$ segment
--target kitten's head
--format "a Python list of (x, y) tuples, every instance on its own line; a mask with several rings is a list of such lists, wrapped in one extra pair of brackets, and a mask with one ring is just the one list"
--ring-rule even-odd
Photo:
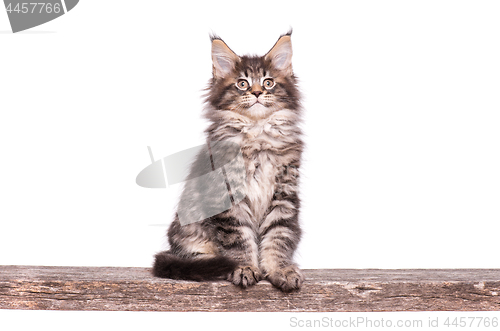
[(281, 36), (269, 52), (263, 56), (238, 56), (218, 37), (212, 36), (213, 79), (210, 84), (207, 102), (211, 106), (209, 112), (216, 112), (222, 110), (234, 111), (254, 120), (265, 118), (274, 112), (281, 109), (299, 110), (299, 93), (296, 86), (296, 79), (293, 73), (291, 60), (292, 56), (291, 38), (291, 31), (287, 34)]

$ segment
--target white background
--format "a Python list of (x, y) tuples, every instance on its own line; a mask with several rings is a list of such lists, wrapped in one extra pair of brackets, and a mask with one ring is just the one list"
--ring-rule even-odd
[(22, 33), (12, 35), (5, 10), (0, 12), (0, 264), (119, 266), (150, 266), (154, 253), (166, 248), (165, 232), (174, 212), (178, 187), (147, 189), (136, 186), (135, 177), (150, 161), (146, 146), (151, 145), (156, 159), (202, 143), (205, 123), (200, 117), (203, 91), (211, 75), (209, 32), (218, 33), (237, 54), (267, 52), (282, 33), (293, 27), (294, 67), (304, 94), (306, 147), (303, 170), (301, 222), (305, 233), (296, 259), (302, 268), (499, 268), (497, 226), (500, 219), (500, 7), (497, 1), (339, 1), (326, 5), (313, 2), (246, 2), (88, 1), (82, 1), (65, 16)]

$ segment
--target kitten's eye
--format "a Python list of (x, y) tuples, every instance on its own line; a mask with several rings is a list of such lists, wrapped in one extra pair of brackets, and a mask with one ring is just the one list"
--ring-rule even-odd
[(239, 89), (244, 90), (248, 89), (249, 85), (249, 84), (246, 80), (242, 79), (240, 79), (237, 83), (236, 85)]
[(270, 88), (274, 87), (275, 83), (273, 80), (274, 79), (265, 79), (263, 83), (263, 86), (267, 89), (272, 89)]

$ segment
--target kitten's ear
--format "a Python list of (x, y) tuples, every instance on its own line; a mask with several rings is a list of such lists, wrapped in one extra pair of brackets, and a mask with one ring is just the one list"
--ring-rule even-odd
[(228, 75), (232, 72), (235, 67), (237, 62), (241, 59), (220, 39), (212, 38), (212, 53), (213, 69), (213, 73), (214, 77), (220, 78), (224, 77)]
[(292, 55), (292, 49), (290, 33), (286, 35), (281, 36), (271, 50), (265, 55), (265, 59), (271, 61), (272, 65), (278, 70), (286, 72), (288, 74), (292, 74), (292, 61), (291, 63)]

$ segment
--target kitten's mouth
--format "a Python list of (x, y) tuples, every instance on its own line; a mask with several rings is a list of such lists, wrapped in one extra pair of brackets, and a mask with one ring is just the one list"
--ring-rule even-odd
[(261, 119), (267, 117), (270, 113), (270, 109), (261, 102), (256, 100), (255, 102), (254, 102), (247, 108), (246, 115), (247, 116), (254, 119)]
[(256, 98), (252, 99), (254, 100), (250, 100), (240, 105), (236, 110), (241, 113), (250, 118), (255, 119), (261, 119), (267, 117), (272, 112), (270, 107), (266, 103), (264, 100), (260, 100)]
[(258, 100), (255, 100), (254, 102), (250, 104), (248, 108), (252, 110), (256, 110), (257, 109), (262, 110), (263, 108), (267, 108), (266, 105)]
[(249, 107), (250, 108), (258, 104), (261, 104), (259, 105), (265, 106), (263, 102), (261, 102), (257, 97), (255, 100)]

